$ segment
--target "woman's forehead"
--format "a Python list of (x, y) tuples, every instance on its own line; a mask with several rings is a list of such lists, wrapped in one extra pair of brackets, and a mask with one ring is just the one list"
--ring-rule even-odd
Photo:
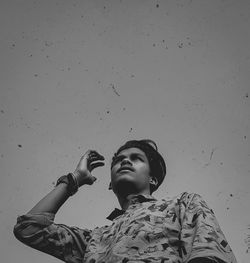
[(134, 147), (130, 147), (132, 148), (128, 148), (121, 151), (117, 154), (117, 156), (126, 155), (134, 154), (138, 154), (142, 155), (146, 157), (146, 154), (141, 149)]

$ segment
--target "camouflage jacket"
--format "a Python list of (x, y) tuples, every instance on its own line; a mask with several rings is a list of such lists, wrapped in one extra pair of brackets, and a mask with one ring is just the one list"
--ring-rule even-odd
[(222, 232), (213, 212), (207, 205), (200, 195), (186, 192), (170, 199), (157, 200), (150, 195), (140, 195), (136, 196), (130, 201), (129, 206), (126, 211), (116, 209), (109, 215), (108, 219), (112, 220), (112, 224), (108, 226), (97, 227), (92, 230), (75, 227), (71, 227), (61, 224), (54, 223), (54, 214), (48, 213), (32, 214), (28, 214), (18, 217), (17, 222), (14, 228), (14, 234), (20, 241), (32, 247), (55, 257), (69, 263), (173, 263), (186, 263), (195, 258), (201, 258), (212, 259), (208, 262), (216, 262), (237, 263), (233, 253)]

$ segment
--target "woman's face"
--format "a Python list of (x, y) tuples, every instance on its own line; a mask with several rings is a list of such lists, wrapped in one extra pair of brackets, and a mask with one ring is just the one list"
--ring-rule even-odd
[(113, 191), (116, 193), (119, 188), (126, 187), (130, 187), (139, 193), (142, 193), (150, 191), (150, 168), (148, 160), (144, 152), (138, 148), (129, 148), (123, 150), (117, 155), (112, 163), (111, 172), (111, 183)]

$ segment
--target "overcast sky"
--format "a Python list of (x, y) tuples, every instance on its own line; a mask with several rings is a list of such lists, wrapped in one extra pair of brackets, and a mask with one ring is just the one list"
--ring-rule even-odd
[(119, 204), (108, 187), (110, 176), (110, 161), (115, 150), (128, 139), (149, 138), (155, 140), (167, 163), (168, 171), (166, 179), (161, 187), (154, 195), (158, 198), (173, 196), (185, 191), (200, 193), (214, 211), (224, 233), (240, 263), (248, 263), (250, 250), (250, 191), (250, 49), (250, 1), (188, 0), (157, 1), (141, 0), (56, 0), (1, 0), (0, 9), (0, 74), (1, 78), (0, 99), (0, 164), (1, 168), (0, 185), (0, 246), (1, 262), (8, 263), (44, 262), (53, 263), (60, 261), (25, 246), (14, 238), (12, 231), (17, 216), (25, 213), (38, 201), (52, 189), (57, 178), (73, 170), (84, 151), (94, 148), (106, 157), (106, 167), (95, 169), (94, 174), (98, 179), (94, 185), (84, 187), (63, 206), (56, 216), (56, 222), (90, 228), (110, 224), (106, 217)]

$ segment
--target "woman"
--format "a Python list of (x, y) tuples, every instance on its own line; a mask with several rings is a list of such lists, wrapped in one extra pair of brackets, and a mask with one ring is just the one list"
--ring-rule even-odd
[(118, 199), (121, 209), (115, 209), (107, 218), (113, 222), (110, 226), (98, 227), (92, 230), (58, 224), (54, 223), (54, 217), (58, 210), (67, 199), (78, 191), (79, 187), (86, 185), (92, 185), (97, 179), (91, 174), (94, 169), (104, 165), (104, 157), (95, 151), (89, 150), (82, 156), (74, 172), (59, 178), (55, 188), (47, 195), (25, 215), (18, 217), (14, 230), (16, 238), (27, 245), (56, 257), (66, 262), (111, 263), (153, 262), (158, 263), (168, 262), (175, 263), (185, 262), (192, 263), (236, 263), (236, 259), (221, 230), (213, 212), (199, 194), (183, 192), (176, 197), (163, 200), (158, 200), (152, 196), (164, 180), (166, 173), (166, 167), (164, 159), (158, 152), (156, 144), (150, 140), (133, 140), (125, 143), (114, 155), (111, 165), (111, 180), (110, 187)]

